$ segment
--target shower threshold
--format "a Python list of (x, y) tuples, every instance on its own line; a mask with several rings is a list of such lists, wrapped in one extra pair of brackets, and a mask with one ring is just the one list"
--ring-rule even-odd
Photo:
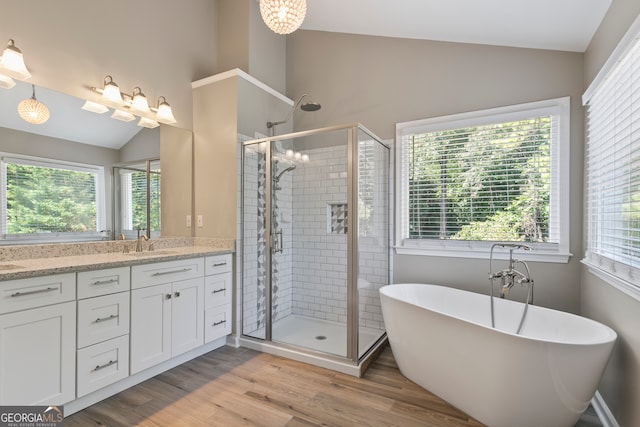
[[(361, 376), (363, 362), (359, 365), (355, 365), (341, 359), (347, 356), (347, 329), (345, 324), (297, 315), (289, 315), (274, 322), (272, 330), (272, 342), (252, 339), (248, 337), (241, 337), (239, 342), (242, 346), (312, 364), (356, 376)], [(383, 345), (387, 341), (379, 339), (384, 335), (384, 331), (372, 329), (360, 328), (359, 339), (359, 356), (374, 348)], [(264, 336), (264, 330), (255, 331), (255, 336)]]

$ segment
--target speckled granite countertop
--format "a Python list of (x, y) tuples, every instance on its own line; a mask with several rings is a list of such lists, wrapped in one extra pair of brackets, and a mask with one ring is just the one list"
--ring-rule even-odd
[[(191, 258), (201, 256), (234, 253), (234, 240), (222, 239), (184, 238), (161, 238), (144, 242), (144, 252), (135, 252), (136, 241), (116, 241), (87, 243), (40, 245), (28, 245), (17, 247), (0, 247), (0, 281), (19, 279), (48, 275), (101, 269)], [(124, 254), (125, 246), (129, 252)]]

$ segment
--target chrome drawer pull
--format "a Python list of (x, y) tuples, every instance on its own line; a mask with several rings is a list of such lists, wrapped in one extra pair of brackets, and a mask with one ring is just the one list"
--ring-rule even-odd
[(118, 363), (118, 360), (112, 361), (114, 360), (111, 360), (105, 364), (101, 365), (97, 365), (93, 370), (93, 372), (95, 372), (110, 366), (115, 364)]
[(219, 263), (215, 263), (214, 262), (213, 267), (217, 267), (224, 266), (228, 263), (225, 262), (227, 261)]
[(214, 322), (212, 326), (214, 327), (222, 324), (226, 323), (226, 320), (222, 320), (218, 322)]
[(212, 293), (215, 294), (217, 293), (226, 291), (226, 288), (220, 288), (222, 289), (213, 290)]
[(109, 284), (118, 282), (118, 279), (111, 279), (107, 280), (101, 280), (91, 283), (91, 285), (98, 285)]
[(54, 287), (46, 287), (48, 288), (36, 290), (24, 292), (17, 292), (15, 293), (10, 295), (11, 298), (30, 295), (45, 293), (58, 290), (58, 288)]
[(113, 314), (108, 317), (104, 318), (97, 318), (94, 323), (98, 323), (109, 320), (115, 319), (119, 317), (119, 315), (115, 314)]
[(177, 273), (187, 272), (192, 270), (192, 268), (182, 268), (184, 269), (168, 271), (164, 272), (159, 272), (153, 273), (152, 277), (153, 276), (159, 276)]

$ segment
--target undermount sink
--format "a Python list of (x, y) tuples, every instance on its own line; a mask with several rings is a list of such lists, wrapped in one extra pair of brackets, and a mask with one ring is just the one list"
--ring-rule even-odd
[(136, 256), (144, 256), (163, 255), (167, 255), (176, 253), (174, 251), (166, 250), (153, 250), (155, 251), (151, 251), (133, 252), (126, 253), (123, 255)]
[(23, 266), (12, 264), (0, 264), (0, 271), (8, 270), (12, 270), (24, 268)]

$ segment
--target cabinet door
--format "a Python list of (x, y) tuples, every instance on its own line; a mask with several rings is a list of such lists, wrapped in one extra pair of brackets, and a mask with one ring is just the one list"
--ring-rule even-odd
[(173, 283), (172, 314), (172, 355), (175, 356), (204, 344), (204, 282), (203, 278), (199, 278)]
[(172, 292), (171, 284), (165, 284), (135, 290), (131, 292), (131, 323), (130, 368), (132, 374), (136, 373), (169, 359), (171, 355), (171, 314)]
[(75, 399), (75, 332), (76, 316), (75, 301), (17, 312), (0, 316), (0, 405), (61, 405)]

